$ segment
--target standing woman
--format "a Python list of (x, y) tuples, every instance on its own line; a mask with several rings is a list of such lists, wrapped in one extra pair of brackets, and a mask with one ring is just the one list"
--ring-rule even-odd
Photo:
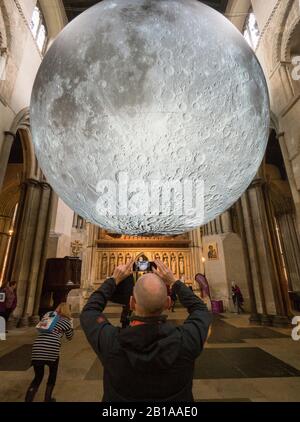
[(58, 368), (61, 343), (62, 337), (65, 335), (68, 340), (71, 340), (73, 336), (73, 326), (69, 304), (63, 303), (57, 307), (56, 311), (59, 316), (59, 319), (51, 332), (45, 332), (41, 333), (40, 332), (33, 345), (32, 354), (32, 363), (35, 373), (35, 377), (27, 391), (25, 401), (28, 402), (32, 402), (43, 379), (45, 366), (49, 366), (49, 376), (45, 396), (45, 402), (55, 402), (56, 400), (52, 397), (52, 393), (55, 386)]
[(235, 308), (237, 313), (239, 314), (240, 312), (240, 310), (243, 314), (244, 312), (243, 306), (244, 302), (243, 296), (239, 287), (235, 282), (232, 282), (232, 297)]
[(211, 303), (211, 297), (209, 284), (205, 274), (199, 273), (198, 272), (195, 276), (195, 281), (198, 283), (200, 292), (200, 296), (201, 298), (207, 306), (210, 312), (212, 308)]

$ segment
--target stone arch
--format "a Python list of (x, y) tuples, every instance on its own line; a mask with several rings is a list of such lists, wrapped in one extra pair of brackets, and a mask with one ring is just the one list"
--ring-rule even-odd
[(52, 42), (59, 33), (68, 23), (67, 16), (61, 0), (52, 0), (50, 3), (49, 0), (39, 0), (39, 5), (44, 17), (48, 35), (48, 48)]
[(23, 120), (19, 115), (15, 122), (14, 132), (9, 132), (11, 141), (10, 147), (5, 158), (5, 169), (4, 184), (0, 192), (0, 282), (3, 283), (6, 278), (8, 261), (11, 255), (12, 245), (17, 232), (19, 232), (17, 221), (24, 199), (23, 190), (24, 181), (32, 177), (33, 170), (32, 161), (32, 145), (31, 140), (28, 134), (28, 128), (26, 124), (26, 118)]
[(9, 132), (14, 138), (11, 145), (7, 160), (4, 164), (6, 169), (6, 175), (7, 173), (10, 154), (15, 142), (20, 142), (22, 150), (22, 162), (19, 163), (21, 167), (14, 171), (13, 173), (17, 172), (17, 176), (7, 180), (7, 185), (2, 188), (0, 195), (0, 203), (1, 215), (9, 216), (12, 218), (16, 204), (19, 202), (21, 189), (21, 185), (25, 180), (37, 178), (37, 161), (35, 157), (33, 146), (31, 138), (29, 119), (29, 113), (28, 108), (20, 112), (15, 118), (12, 124)]
[(251, 7), (251, 0), (244, 0), (241, 4), (240, 0), (229, 0), (225, 15), (229, 18), (232, 23), (242, 32), (245, 25), (245, 22), (247, 18), (247, 15)]
[(12, 40), (11, 34), (10, 23), (9, 14), (5, 5), (2, 1), (0, 7), (0, 49), (3, 48), (9, 50), (11, 45), (11, 38)]
[(298, 42), (297, 45), (297, 50), (298, 48), (297, 54), (298, 52), (300, 56), (300, 9), (299, 7), (299, 11), (292, 14), (293, 16), (292, 21), (289, 26), (289, 29), (284, 36), (282, 41), (281, 54), (281, 60), (286, 62), (290, 62), (292, 58), (293, 50), (295, 47), (295, 43)]
[(3, 80), (7, 62), (8, 49), (7, 30), (6, 19), (4, 18), (5, 14), (5, 11), (4, 6), (1, 2), (0, 9), (0, 81)]
[[(297, 187), (295, 178), (288, 152), (285, 133), (283, 132), (277, 117), (273, 111), (271, 110), (270, 130), (270, 134), (272, 129), (276, 132), (277, 137), (279, 141), (280, 149), (284, 160), (284, 164), (287, 172), (288, 180), (295, 199), (295, 192), (297, 192)], [(265, 155), (261, 168), (262, 168), (265, 162), (266, 157)]]
[[(275, 20), (275, 24), (278, 29), (275, 33), (273, 47), (272, 68), (276, 68), (275, 67), (279, 61), (285, 61), (282, 55), (282, 48), (285, 43), (284, 40), (289, 38), (287, 28), (290, 28), (291, 22), (289, 22), (294, 14), (294, 9), (297, 3), (293, 0), (287, 0), (284, 2), (278, 2), (273, 12), (271, 18)], [(278, 14), (277, 15), (277, 19), (274, 19), (274, 15)]]
[[(273, 130), (276, 134), (277, 140), (280, 133), (279, 127), (279, 123), (277, 118), (273, 111), (271, 109), (270, 116), (270, 123), (269, 132), (268, 145), (270, 141), (271, 143), (271, 135)], [(262, 178), (263, 179), (265, 179), (265, 170), (267, 154), (267, 148), (266, 151), (260, 167), (258, 171), (258, 176)], [(279, 143), (282, 155), (284, 155), (284, 151), (282, 151), (282, 147)]]
[[(4, 160), (5, 170), (4, 184), (0, 194), (0, 266), (2, 270), (0, 274), (1, 281), (11, 276), (10, 268), (11, 269), (16, 267), (12, 264), (15, 251), (15, 246), (18, 242), (19, 234), (22, 230), (23, 219), (25, 206), (31, 188), (28, 188), (29, 184), (36, 186), (36, 198), (38, 204), (43, 195), (37, 191), (42, 192), (43, 176), (36, 159), (32, 141), (30, 128), (29, 109), (25, 108), (16, 115), (10, 127), (7, 142), (11, 142)], [(17, 160), (10, 161), (11, 158), (16, 158), (16, 151), (21, 151), (20, 153), (17, 152)], [(13, 152), (12, 148), (16, 148)]]
[(30, 124), (29, 109), (27, 106), (26, 108), (22, 109), (15, 117), (11, 125), (10, 131), (15, 134), (16, 134), (17, 130), (21, 128), (21, 129), (25, 128), (24, 129), (30, 128)]
[(25, 178), (39, 179), (41, 176), (41, 172), (38, 165), (37, 160), (35, 156), (30, 127), (29, 108), (25, 108), (18, 113), (13, 122), (10, 129), (10, 132), (15, 135), (19, 132), (21, 140), (23, 152), (24, 162), (24, 174)]

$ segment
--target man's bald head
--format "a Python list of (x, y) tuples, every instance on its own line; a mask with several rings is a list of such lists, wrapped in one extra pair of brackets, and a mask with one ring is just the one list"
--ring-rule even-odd
[(136, 304), (142, 309), (145, 314), (150, 316), (155, 315), (162, 313), (166, 306), (168, 297), (167, 293), (167, 289), (165, 283), (155, 274), (151, 273), (147, 273), (138, 279), (137, 283), (135, 285), (133, 293)]

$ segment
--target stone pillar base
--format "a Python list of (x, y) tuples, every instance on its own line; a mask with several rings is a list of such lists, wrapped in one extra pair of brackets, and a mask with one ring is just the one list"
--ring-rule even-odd
[(263, 314), (261, 315), (260, 316), (260, 321), (262, 326), (272, 326), (272, 320), (270, 316), (268, 315)]
[(29, 320), (28, 316), (27, 316), (20, 318), (20, 319), (18, 323), (18, 327), (20, 328), (27, 327), (29, 326)]
[(289, 318), (286, 316), (276, 315), (272, 317), (272, 324), (274, 327), (283, 328), (289, 327), (291, 325), (290, 322)]
[(251, 314), (249, 318), (249, 322), (253, 324), (260, 324), (261, 322), (261, 320), (258, 314)]
[(19, 319), (15, 317), (14, 318), (13, 316), (9, 318), (9, 320), (7, 324), (7, 328), (8, 330), (15, 329), (18, 325), (18, 323)]

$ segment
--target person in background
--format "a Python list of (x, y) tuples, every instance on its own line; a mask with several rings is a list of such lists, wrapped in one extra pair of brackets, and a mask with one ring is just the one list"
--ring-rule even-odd
[(243, 296), (239, 287), (235, 282), (232, 282), (232, 297), (235, 308), (237, 313), (239, 314), (240, 312), (244, 313), (244, 310), (242, 306), (243, 306), (244, 302)]
[(201, 273), (197, 273), (195, 276), (195, 280), (198, 284), (200, 292), (200, 296), (203, 301), (207, 306), (210, 311), (212, 309), (211, 302), (211, 297), (209, 285), (208, 281), (205, 275)]
[(205, 297), (209, 297), (211, 299), (210, 291), (209, 286), (207, 279), (205, 275), (201, 273), (197, 273), (195, 276), (195, 281), (198, 283), (200, 291), (200, 295), (203, 300)]
[(51, 332), (40, 332), (33, 345), (32, 352), (32, 365), (34, 369), (35, 376), (26, 393), (25, 402), (32, 402), (44, 377), (44, 372), (45, 366), (49, 366), (49, 373), (44, 402), (55, 402), (56, 400), (52, 398), (52, 394), (56, 381), (59, 362), (59, 357), (61, 345), (61, 341), (64, 335), (70, 341), (73, 337), (73, 326), (69, 304), (61, 303), (56, 310), (59, 316), (59, 318)]
[(10, 281), (2, 290), (1, 288), (1, 293), (5, 293), (5, 301), (1, 303), (0, 304), (0, 316), (4, 318), (6, 322), (6, 327), (10, 316), (15, 309), (17, 305), (17, 292), (16, 294), (17, 283), (14, 281)]

